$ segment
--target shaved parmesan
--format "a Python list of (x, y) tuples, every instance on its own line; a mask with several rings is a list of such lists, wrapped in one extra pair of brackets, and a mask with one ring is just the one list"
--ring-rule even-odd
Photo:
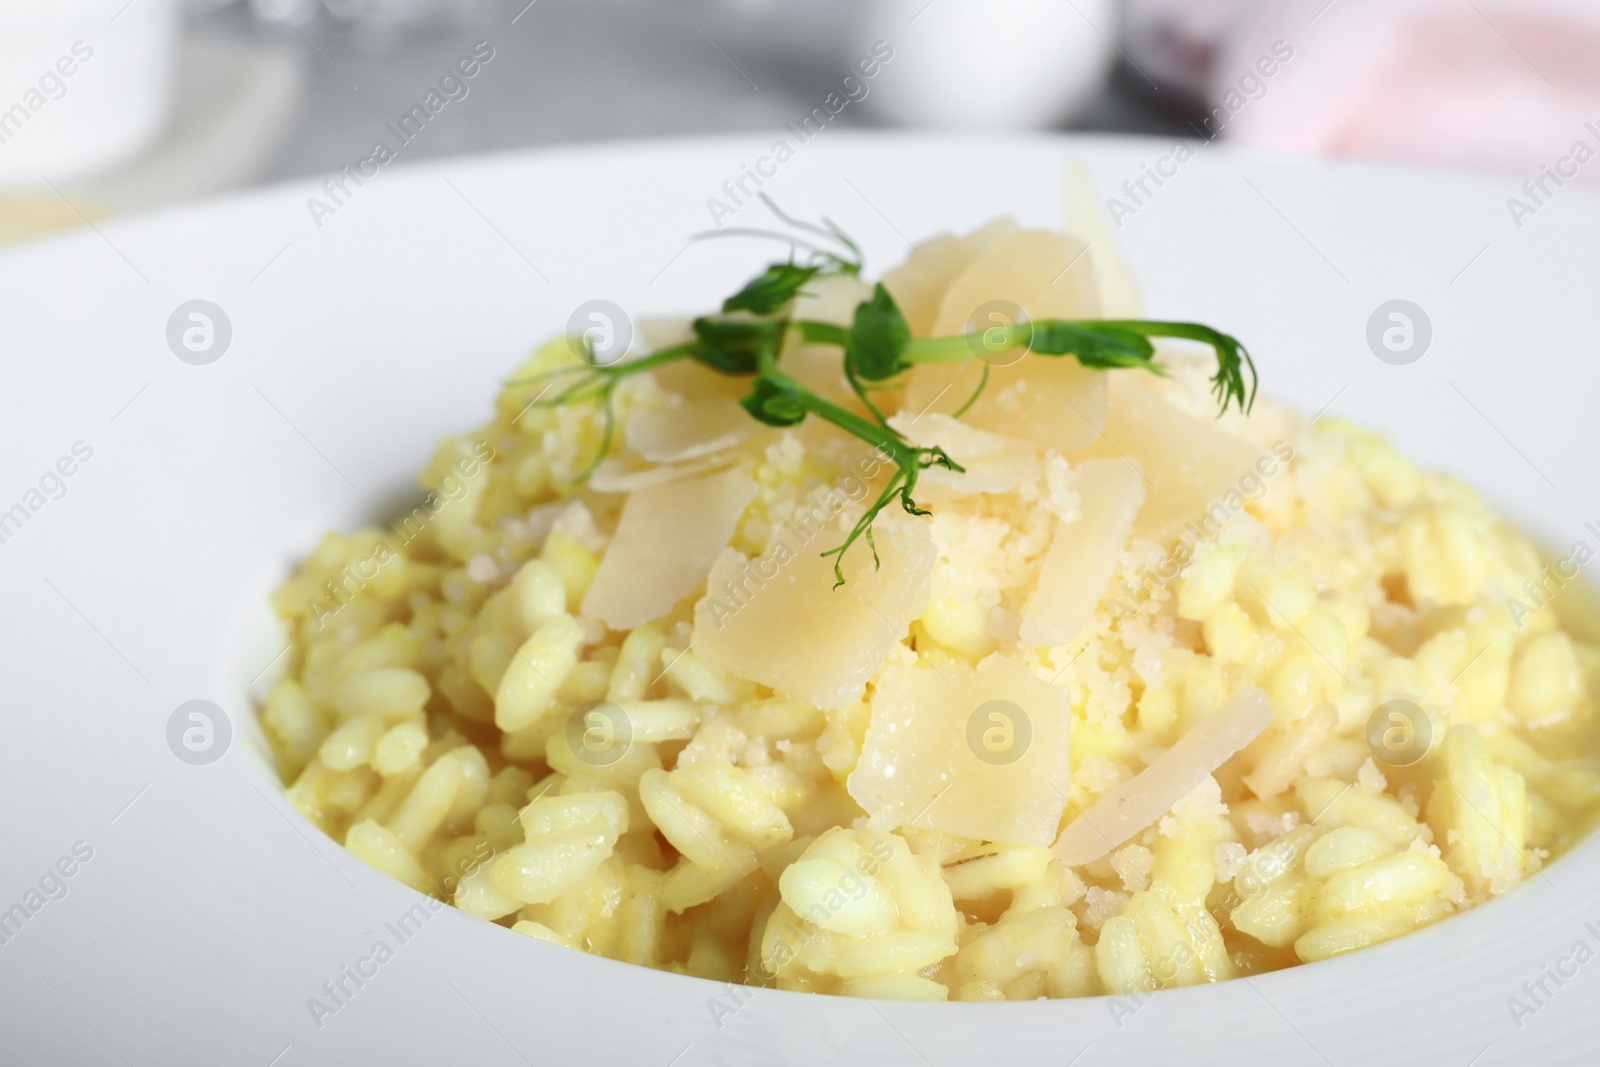
[(915, 337), (930, 336), (944, 296), (952, 281), (958, 277), (1001, 236), (1018, 228), (1013, 220), (1003, 217), (994, 220), (965, 237), (941, 234), (915, 247), (905, 263), (885, 273), (882, 282), (896, 302)]
[(1101, 315), (1111, 319), (1141, 319), (1141, 299), (1132, 271), (1127, 262), (1083, 160), (1072, 158), (1066, 164), (1064, 196), (1064, 230), (1080, 238), (1088, 244), (1101, 304)]
[(926, 607), (936, 553), (925, 522), (880, 517), (874, 532), (882, 567), (875, 569), (870, 551), (851, 551), (843, 561), (847, 585), (834, 589), (833, 557), (822, 558), (819, 553), (842, 542), (849, 526), (838, 523), (809, 534), (791, 525), (781, 528), (767, 552), (754, 561), (729, 548), (717, 561), (708, 580), (707, 595), (696, 606), (691, 649), (708, 663), (822, 709), (842, 708), (859, 700), (868, 682)]
[(762, 427), (731, 397), (710, 397), (680, 400), (669, 398), (666, 407), (635, 412), (625, 423), (623, 436), (627, 446), (644, 459), (653, 463), (672, 463), (720, 455), (759, 431)]
[(1110, 414), (1101, 440), (1072, 459), (1103, 458), (1130, 458), (1138, 462), (1146, 480), (1147, 498), (1135, 524), (1135, 534), (1161, 538), (1175, 535), (1186, 522), (1202, 523), (1209, 511), (1218, 510), (1222, 519), (1240, 510), (1246, 502), (1238, 487), (1242, 478), (1253, 473), (1262, 455), (1259, 449), (1215, 424), (1186, 414), (1119, 372), (1112, 376)]
[[(1089, 370), (1070, 357), (1037, 356), (1019, 350), (955, 363), (917, 365), (910, 375), (902, 410), (951, 414), (960, 409), (979, 387), (987, 363), (990, 378), (984, 392), (962, 417), (964, 422), (989, 431), (1027, 440), (1040, 448), (1066, 452), (1086, 447), (1096, 440), (1107, 413), (1107, 379), (1104, 372)], [(1100, 315), (1099, 295), (1085, 244), (1057, 233), (1018, 230), (1001, 236), (947, 289), (934, 329), (937, 336), (957, 335), (992, 326), (1011, 324), (1019, 307), (1029, 318), (1092, 318)]]
[(1086, 244), (1073, 237), (1052, 231), (1018, 230), (999, 236), (983, 254), (974, 259), (945, 292), (934, 325), (935, 336), (957, 335), (992, 324), (982, 313), (986, 303), (1002, 301), (1019, 306), (1032, 319), (1056, 318), (1077, 319), (1101, 317), (1099, 294)]
[(1229, 758), (1259, 736), (1273, 721), (1273, 711), (1263, 690), (1249, 686), (1207, 716), (1141, 772), (1109, 790), (1068, 825), (1053, 846), (1055, 857), (1066, 866), (1079, 866), (1101, 858), (1167, 813)]
[(1048, 685), (1017, 660), (990, 655), (976, 669), (954, 663), (937, 669), (891, 665), (877, 681), (871, 704), (871, 719), (859, 762), (848, 778), (847, 790), (881, 830), (913, 825), (976, 840), (1046, 847), (1055, 838), (1070, 783), (1070, 712), (1065, 692)]
[(658, 367), (648, 375), (656, 390), (658, 406), (635, 411), (621, 426), (623, 440), (630, 450), (648, 462), (665, 464), (714, 457), (724, 460), (724, 452), (763, 430), (737, 403), (749, 391), (748, 381), (716, 372), (692, 360), (681, 360)]
[(937, 467), (931, 468), (922, 475), (919, 486), (938, 487), (959, 494), (986, 493), (991, 494), (1008, 493), (1016, 490), (1025, 483), (1036, 480), (1042, 472), (1042, 462), (1037, 452), (1019, 443), (1008, 447), (1003, 453), (962, 464), (966, 469), (962, 472), (956, 472)]
[(652, 352), (680, 344), (693, 339), (692, 319), (681, 317), (667, 317), (663, 318), (641, 318), (635, 322), (635, 333), (640, 343), (638, 347), (647, 352)]
[(873, 287), (854, 274), (836, 273), (813, 278), (801, 288), (792, 307), (792, 318), (831, 323), (842, 326), (851, 326), (858, 305), (872, 297)]
[[(833, 403), (860, 414), (866, 414), (867, 410), (851, 387), (844, 373), (841, 352), (837, 346), (820, 344), (810, 345), (804, 344), (797, 334), (792, 334), (782, 349), (778, 361), (778, 368), (799, 382), (803, 387)], [(823, 420), (807, 420), (819, 423)]]
[(1025, 643), (1043, 646), (1067, 645), (1091, 620), (1116, 568), (1146, 493), (1139, 470), (1123, 459), (1086, 460), (1076, 468), (1074, 486), (1080, 498), (1081, 516), (1074, 522), (1058, 525), (1043, 564), (1038, 584), (1027, 604), (1019, 635)]
[[(979, 399), (961, 416), (961, 422), (994, 433), (1025, 440), (1038, 449), (1069, 453), (1093, 445), (1106, 419), (1108, 406), (1107, 373), (1086, 368), (1070, 357), (1050, 357), (1028, 354), (1009, 366), (992, 365), (988, 383)], [(955, 414), (981, 385), (983, 366), (977, 359), (953, 364), (921, 364), (909, 376), (901, 411)]]
[(1258, 750), (1251, 771), (1241, 780), (1257, 797), (1270, 798), (1289, 789), (1304, 770), (1306, 762), (1335, 730), (1338, 723), (1337, 709), (1330, 703), (1321, 703), (1314, 707), (1295, 723), (1272, 736), (1264, 737), (1253, 748)]
[[(798, 334), (791, 334), (783, 346), (779, 358), (779, 369), (793, 377), (806, 388), (831, 402), (864, 416), (868, 411), (850, 385), (844, 373), (840, 350), (836, 345), (803, 343)], [(871, 297), (873, 288), (854, 274), (833, 274), (812, 279), (799, 291), (792, 307), (792, 318), (848, 326), (852, 323), (857, 306)]]
[(602, 462), (589, 479), (589, 487), (597, 492), (608, 493), (629, 493), (642, 489), (678, 481), (713, 470), (719, 464), (715, 458), (676, 464), (631, 469), (613, 457)]
[(958, 493), (1000, 493), (1012, 491), (1024, 483), (1040, 478), (1043, 467), (1039, 452), (1030, 443), (981, 430), (943, 414), (929, 413), (915, 417), (903, 413), (890, 418), (889, 425), (915, 444), (924, 447), (940, 447), (965, 470), (960, 473), (933, 466), (922, 473), (919, 485), (946, 486)]
[(934, 412), (914, 416), (903, 412), (889, 418), (890, 426), (915, 444), (926, 447), (941, 447), (953, 458), (962, 463), (996, 454), (1015, 442), (997, 434), (991, 433), (949, 416)]
[(638, 490), (625, 502), (615, 533), (581, 605), (584, 616), (601, 620), (613, 630), (629, 629), (661, 617), (702, 583), (721, 550), (727, 546), (742, 515), (757, 493), (755, 487), (740, 470), (730, 471)]
[(686, 359), (667, 363), (650, 371), (649, 376), (660, 393), (672, 401), (681, 403), (685, 399), (704, 400), (714, 398), (738, 400), (749, 392), (749, 379), (722, 374), (695, 360)]

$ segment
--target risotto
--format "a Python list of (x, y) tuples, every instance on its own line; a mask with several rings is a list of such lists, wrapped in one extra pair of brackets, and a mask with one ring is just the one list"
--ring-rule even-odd
[[(518, 934), (624, 961), (725, 982), (877, 998), (986, 1000), (1121, 994), (1209, 982), (1320, 960), (1400, 936), (1513, 889), (1585, 833), (1600, 802), (1595, 706), (1600, 658), (1562, 588), (1590, 553), (1582, 543), (1555, 565), (1454, 477), (1424, 472), (1373, 432), (1326, 417), (1313, 422), (1266, 399), (1216, 415), (1217, 380), (1192, 344), (1164, 342), (1153, 366), (1060, 358), (1002, 340), (905, 368), (871, 390), (842, 371), (836, 335), (891, 306), (911, 338), (977, 337), (1019, 322), (1118, 320), (1136, 313), (1136, 295), (1102, 224), (1086, 220), (1087, 240), (995, 223), (965, 237), (935, 237), (873, 289), (852, 269), (767, 272), (778, 296), (745, 302), (729, 322), (808, 321), (778, 334), (774, 367), (891, 441), (876, 449), (835, 422), (742, 401), (751, 383), (697, 357), (606, 377), (594, 343), (560, 337), (536, 351), (475, 433), (445, 439), (420, 477), (426, 501), (385, 528), (329, 534), (274, 596), (293, 650), (260, 712), (292, 801), (324, 831), (381, 872)], [(653, 352), (691, 347), (708, 327), (642, 323)], [(882, 510), (914, 447), (915, 504)], [(607, 383), (605, 390), (550, 391), (571, 380)]]

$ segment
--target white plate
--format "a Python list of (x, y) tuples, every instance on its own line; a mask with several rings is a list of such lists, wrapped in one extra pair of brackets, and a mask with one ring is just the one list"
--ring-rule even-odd
[[(1135, 1001), (1100, 999), (997, 1005), (906, 1005), (723, 988), (562, 950), (443, 908), (318, 1028), (306, 1002), (368, 951), (420, 897), (344, 853), (294, 811), (268, 769), (245, 689), (271, 656), (260, 638), (261, 597), (321, 532), (374, 516), (406, 490), (437, 435), (481, 421), (500, 376), (585, 300), (605, 297), (641, 314), (708, 308), (774, 251), (737, 241), (685, 244), (710, 222), (707, 201), (770, 151), (764, 137), (586, 148), (382, 171), (317, 228), (305, 203), (316, 186), (291, 186), (83, 231), (0, 255), (5, 332), (0, 410), (0, 513), (80, 441), (94, 452), (0, 547), (5, 732), (0, 747), (0, 909), (10, 908), (81, 840), (94, 854), (0, 948), (5, 1058), (16, 1063), (276, 1063), (917, 1064), (1076, 1063), (1436, 1063), (1555, 1062), (1594, 1034), (1595, 975), (1580, 971), (1516, 1026), (1507, 1003), (1581, 941), (1600, 948), (1600, 841), (1592, 841), (1505, 899), (1382, 947), (1305, 968)], [(1125, 219), (1122, 233), (1154, 316), (1198, 319), (1240, 334), (1257, 353), (1267, 390), (1312, 412), (1327, 406), (1383, 427), (1423, 462), (1461, 472), (1555, 544), (1569, 545), (1600, 512), (1595, 483), (1598, 200), (1570, 187), (1517, 229), (1502, 180), (1262, 159), (1207, 147)], [(837, 133), (801, 147), (767, 184), (792, 213), (828, 214), (861, 239), (875, 269), (893, 264), (913, 240), (1007, 211), (1029, 225), (1057, 225), (1062, 157), (1082, 152), (1108, 194), (1171, 152), (1164, 142), (1092, 139), (950, 139)], [(192, 698), (223, 705), (235, 740), (217, 763), (191, 767), (168, 750), (168, 717)], [(1411, 366), (1380, 362), (1365, 340), (1372, 311), (1398, 297), (1427, 309), (1432, 347)], [(195, 298), (215, 302), (231, 320), (231, 346), (211, 365), (182, 363), (167, 346), (168, 317)]]

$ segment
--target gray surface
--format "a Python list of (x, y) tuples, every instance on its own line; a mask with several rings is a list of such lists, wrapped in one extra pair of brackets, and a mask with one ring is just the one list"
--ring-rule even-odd
[[(495, 50), (495, 57), (471, 83), (469, 96), (448, 106), (401, 154), (404, 160), (559, 143), (739, 131), (774, 131), (814, 108), (844, 72), (848, 58), (831, 46), (848, 0), (820, 0), (803, 9), (789, 9), (765, 25), (733, 16), (719, 0), (540, 0), (524, 11), (525, 0), (486, 0), (475, 13), (451, 25), (413, 31), (378, 49), (337, 28), (262, 27), (238, 7), (195, 21), (226, 33), (280, 38), (303, 51), (308, 75), (305, 108), (259, 180), (270, 181), (330, 171), (366, 155), (386, 124), (408, 110), (475, 41), (487, 40)], [(1192, 134), (1185, 122), (1161, 110), (1146, 80), (1124, 66), (1088, 108), (1063, 129)], [(837, 120), (841, 127), (871, 125), (871, 117), (852, 107)]]

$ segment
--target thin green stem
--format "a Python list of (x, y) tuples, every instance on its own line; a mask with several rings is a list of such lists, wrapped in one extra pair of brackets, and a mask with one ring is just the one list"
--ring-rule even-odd
[(968, 411), (977, 401), (984, 391), (989, 381), (991, 367), (985, 360), (979, 383), (967, 400), (953, 413), (952, 418), (958, 419)]
[[(850, 337), (848, 329), (836, 324), (812, 320), (795, 320), (790, 326), (798, 331), (807, 344), (823, 344), (848, 349)], [(852, 361), (846, 358), (843, 362), (843, 369), (847, 381), (853, 391), (880, 424), (887, 425), (887, 417), (869, 394), (869, 390), (856, 371)]]
[(612, 395), (617, 384), (614, 380), (608, 385), (599, 398), (603, 423), (602, 438), (594, 456), (581, 472), (574, 476), (571, 484), (575, 486), (585, 483), (609, 453), (614, 436), (615, 426), (615, 416), (612, 400)]
[(627, 377), (692, 355), (696, 348), (696, 342), (687, 342), (660, 350), (635, 360), (609, 365), (600, 365), (583, 362), (567, 365), (524, 378), (513, 379), (504, 383), (505, 389), (540, 383), (568, 375), (583, 375), (591, 377)]
[(887, 426), (888, 422), (887, 417), (871, 396), (868, 389), (855, 372), (849, 361), (845, 361), (844, 367), (846, 379), (856, 395), (868, 409), (879, 424)]
[(799, 331), (807, 344), (828, 344), (844, 348), (848, 346), (849, 340), (848, 328), (829, 322), (802, 319), (793, 321), (790, 326)]
[(895, 465), (896, 470), (878, 496), (866, 510), (840, 545), (821, 553), (823, 557), (834, 556), (835, 588), (846, 583), (841, 563), (845, 553), (859, 539), (865, 539), (872, 551), (875, 566), (882, 566), (872, 536), (872, 524), (877, 515), (898, 496), (905, 511), (914, 516), (927, 515), (928, 511), (917, 504), (913, 496), (921, 471), (933, 465), (958, 472), (965, 470), (939, 448), (921, 448), (908, 444), (894, 429), (873, 422), (841, 407), (806, 389), (798, 381), (778, 370), (772, 361), (766, 361), (759, 376), (760, 380), (783, 391), (799, 408), (822, 419), (873, 446), (879, 455)]
[(609, 453), (615, 434), (614, 393), (625, 378), (692, 356), (696, 349), (696, 342), (688, 342), (666, 348), (638, 359), (608, 366), (601, 366), (586, 363), (561, 367), (541, 374), (508, 382), (506, 387), (521, 386), (550, 381), (569, 375), (580, 375), (577, 380), (549, 397), (538, 397), (529, 406), (551, 408), (593, 401), (599, 405), (602, 419), (602, 436), (596, 453), (586, 466), (573, 477), (571, 484), (578, 485), (587, 480)]
[(995, 355), (1015, 348), (1026, 348), (1032, 335), (1032, 325), (1026, 321), (1004, 326), (996, 326), (972, 333), (947, 337), (914, 339), (900, 358), (909, 364), (962, 362), (983, 354)]

